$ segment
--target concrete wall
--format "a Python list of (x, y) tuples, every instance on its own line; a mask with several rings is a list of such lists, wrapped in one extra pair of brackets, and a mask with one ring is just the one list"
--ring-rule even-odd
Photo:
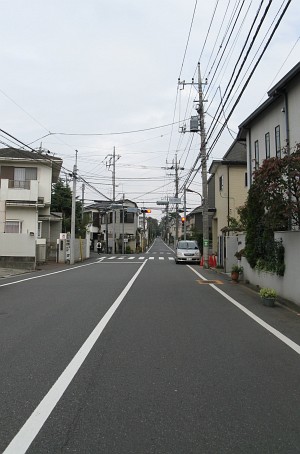
[(16, 234), (2, 233), (0, 236), (0, 262), (2, 267), (26, 268), (31, 269), (35, 269), (36, 244), (35, 237), (25, 234)]
[[(75, 241), (74, 256), (74, 260), (75, 262), (79, 262), (85, 260), (90, 257), (90, 240), (89, 238), (83, 239), (77, 239), (76, 237)], [(58, 240), (57, 247), (58, 254), (57, 257), (57, 262), (62, 263), (66, 263), (67, 261), (67, 253), (66, 246), (67, 240)]]
[[(277, 275), (269, 272), (260, 271), (260, 272), (252, 269), (245, 258), (243, 256), (241, 263), (244, 268), (244, 274), (243, 278), (252, 284), (261, 287), (270, 287), (275, 289), (278, 293), (278, 295), (295, 303), (300, 305), (300, 282), (299, 275), (300, 267), (299, 263), (300, 257), (300, 231), (291, 231), (287, 232), (275, 232), (275, 239), (282, 239), (285, 250), (285, 273), (283, 277)], [(242, 240), (244, 236), (239, 235), (239, 239)]]

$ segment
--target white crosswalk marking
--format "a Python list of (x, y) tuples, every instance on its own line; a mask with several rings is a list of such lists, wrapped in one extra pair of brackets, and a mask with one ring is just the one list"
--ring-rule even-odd
[[(99, 263), (101, 263), (105, 260), (113, 260), (117, 261), (118, 260), (126, 262), (126, 261), (131, 260), (131, 261), (136, 260), (142, 261), (146, 259), (151, 260), (155, 260), (164, 261), (165, 259), (169, 261), (173, 261), (176, 259), (172, 256), (170, 256), (164, 257), (163, 255), (155, 256), (153, 255), (149, 256), (142, 256), (140, 257), (124, 255), (125, 256), (102, 256), (98, 259)], [(155, 252), (151, 253), (155, 255)], [(158, 252), (157, 254), (163, 254)], [(172, 253), (167, 253), (170, 254)]]

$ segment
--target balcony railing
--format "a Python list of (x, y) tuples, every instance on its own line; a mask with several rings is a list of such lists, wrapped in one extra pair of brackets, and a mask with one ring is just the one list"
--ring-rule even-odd
[(19, 180), (9, 180), (8, 184), (8, 188), (17, 189), (30, 189), (30, 185), (31, 181), (29, 180), (25, 181)]

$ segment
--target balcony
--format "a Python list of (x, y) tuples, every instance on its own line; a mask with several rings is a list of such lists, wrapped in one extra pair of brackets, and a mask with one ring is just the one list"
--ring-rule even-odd
[(39, 195), (38, 194), (38, 184), (39, 184), (37, 180), (29, 180), (25, 181), (15, 180), (1, 179), (0, 196), (0, 200), (5, 201), (10, 201), (21, 202), (25, 201), (30, 202), (38, 202)]

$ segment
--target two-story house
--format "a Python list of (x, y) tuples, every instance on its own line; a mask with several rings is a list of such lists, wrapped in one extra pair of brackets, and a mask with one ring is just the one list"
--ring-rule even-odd
[(246, 142), (247, 150), (247, 161), (249, 181), (249, 186), (251, 185), (253, 176), (253, 171), (259, 167), (265, 159), (272, 157), (282, 157), (284, 153), (288, 154), (293, 152), (295, 148), (295, 144), (300, 142), (300, 131), (299, 127), (300, 121), (300, 63), (298, 63), (275, 85), (268, 92), (268, 99), (263, 103), (247, 118), (243, 121), (239, 127), (238, 140)]
[(139, 223), (138, 208), (136, 203), (126, 199), (122, 199), (114, 202), (110, 201), (102, 201), (86, 207), (84, 211), (90, 215), (90, 221), (87, 227), (91, 236), (93, 249), (95, 249), (95, 244), (99, 239), (102, 244), (102, 250), (105, 252), (112, 252), (121, 253), (129, 250), (135, 252), (140, 240), (138, 233)]
[(231, 232), (227, 230), (230, 223), (230, 218), (238, 219), (238, 215), (237, 211), (239, 207), (243, 206), (247, 197), (247, 167), (246, 148), (245, 143), (235, 140), (224, 156), (222, 160), (213, 160), (209, 169), (209, 173), (214, 176), (215, 194), (215, 213), (212, 222), (212, 245), (213, 251), (217, 253), (219, 264), (224, 265), (224, 259), (226, 256), (226, 247), (225, 236)]
[(1, 266), (23, 266), (31, 269), (35, 268), (38, 248), (42, 248), (46, 254), (47, 248), (50, 244), (51, 234), (51, 222), (61, 222), (59, 215), (51, 215), (50, 211), (52, 183), (57, 182), (62, 164), (62, 160), (43, 153), (11, 148), (0, 149), (0, 258)]

